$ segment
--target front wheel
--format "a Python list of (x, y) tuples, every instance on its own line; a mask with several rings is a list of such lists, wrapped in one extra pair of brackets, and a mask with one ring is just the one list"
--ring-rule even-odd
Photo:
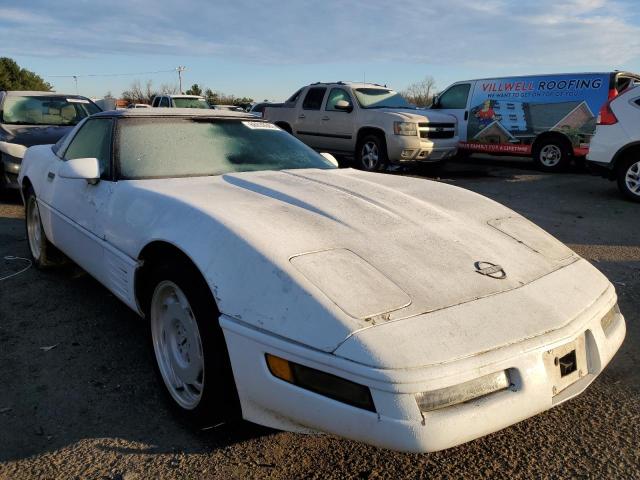
[(619, 189), (625, 198), (636, 202), (640, 202), (640, 160), (636, 158), (631, 158), (623, 162), (619, 167), (617, 171), (617, 181)]
[(239, 401), (224, 337), (218, 321), (219, 313), (209, 287), (195, 267), (181, 262), (164, 264), (151, 273), (151, 297), (148, 307), (151, 335), (151, 341), (156, 362), (156, 371), (163, 383), (174, 411), (199, 428), (240, 418)]
[(33, 263), (37, 268), (42, 269), (48, 268), (61, 262), (59, 253), (53, 245), (47, 240), (42, 224), (37, 198), (33, 190), (29, 189), (26, 195), (25, 210), (25, 220), (28, 243)]
[(380, 171), (385, 169), (388, 163), (388, 160), (385, 141), (380, 136), (376, 135), (368, 135), (359, 142), (357, 149), (357, 163), (363, 170), (370, 171)]
[(570, 161), (571, 157), (571, 152), (565, 142), (555, 139), (547, 140), (535, 148), (534, 153), (534, 159), (541, 170), (549, 172), (556, 172), (561, 171), (566, 168)]

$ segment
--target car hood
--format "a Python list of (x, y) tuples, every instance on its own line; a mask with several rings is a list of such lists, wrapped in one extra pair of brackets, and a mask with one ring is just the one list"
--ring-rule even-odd
[(395, 120), (402, 121), (421, 123), (423, 122), (436, 123), (455, 123), (456, 121), (454, 116), (440, 112), (429, 110), (412, 110), (398, 109), (382, 108), (373, 110), (374, 111), (382, 112), (388, 115), (393, 116)]
[[(217, 240), (226, 243), (227, 259), (238, 255), (230, 265), (218, 260), (202, 260), (214, 273), (206, 273), (222, 312), (262, 329), (325, 351), (331, 351), (354, 332), (386, 323), (410, 318), (428, 313), (516, 289), (576, 261), (578, 257), (565, 246), (524, 218), (490, 199), (457, 187), (429, 180), (341, 169), (337, 170), (299, 170), (231, 174), (208, 178), (138, 181), (139, 185), (199, 211), (233, 234), (233, 240)], [(314, 318), (307, 305), (311, 301), (323, 306), (322, 318)], [(238, 279), (237, 269), (250, 262), (247, 278)], [(184, 242), (195, 242), (192, 234)], [(237, 288), (244, 292), (237, 300)], [(231, 274), (223, 269), (236, 269)]]
[(36, 145), (54, 144), (74, 127), (72, 126), (53, 126), (45, 125), (41, 126), (33, 125), (14, 125), (2, 124), (0, 127), (0, 137), (5, 137), (0, 139), (8, 142), (22, 145), (26, 147), (30, 147)]

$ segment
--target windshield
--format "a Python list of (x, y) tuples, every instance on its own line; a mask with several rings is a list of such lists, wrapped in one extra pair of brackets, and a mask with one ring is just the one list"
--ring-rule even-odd
[(173, 100), (177, 108), (201, 108), (206, 109), (210, 108), (205, 99), (201, 98), (178, 98), (174, 97)]
[(357, 88), (359, 89), (354, 89), (355, 95), (360, 106), (365, 109), (374, 108), (400, 108), (415, 109), (415, 107), (409, 103), (398, 93), (391, 90), (379, 88)]
[(128, 118), (119, 121), (118, 142), (120, 170), (123, 179), (133, 179), (219, 175), (227, 173), (250, 171), (313, 168), (329, 169), (335, 167), (326, 159), (289, 134), (266, 122), (200, 118)]
[(5, 100), (2, 113), (2, 123), (22, 125), (55, 125), (66, 126), (75, 125), (88, 116), (101, 111), (95, 104), (84, 98), (72, 98), (57, 96), (8, 96)]

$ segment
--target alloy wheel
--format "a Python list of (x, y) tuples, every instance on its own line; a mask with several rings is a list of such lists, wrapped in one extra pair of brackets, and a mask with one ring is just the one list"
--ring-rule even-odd
[(625, 183), (629, 191), (635, 195), (640, 196), (640, 161), (638, 161), (629, 165), (629, 166), (626, 172), (625, 179)]
[(562, 151), (559, 146), (552, 144), (548, 145), (545, 145), (540, 151), (539, 157), (542, 164), (547, 167), (553, 167), (557, 166), (560, 162), (562, 158)]
[(372, 170), (376, 169), (379, 163), (379, 154), (378, 147), (376, 143), (372, 141), (367, 141), (369, 142), (364, 143), (361, 150), (361, 157), (363, 166), (368, 170)]
[(27, 225), (27, 231), (29, 247), (32, 255), (35, 260), (39, 259), (41, 255), (41, 249), (42, 233), (40, 216), (36, 198), (33, 195), (28, 198), (26, 219)]
[(160, 373), (167, 388), (172, 397), (180, 407), (189, 410), (196, 408), (202, 397), (204, 386), (204, 360), (202, 344), (196, 319), (186, 296), (176, 284), (170, 281), (162, 281), (156, 287), (151, 302), (150, 316), (153, 346)]

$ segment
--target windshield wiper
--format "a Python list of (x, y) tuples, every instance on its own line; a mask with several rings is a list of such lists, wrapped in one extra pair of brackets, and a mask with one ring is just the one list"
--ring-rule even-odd
[(415, 109), (415, 107), (405, 106), (394, 106), (381, 105), (377, 106), (365, 107), (368, 109), (391, 108), (392, 109)]

